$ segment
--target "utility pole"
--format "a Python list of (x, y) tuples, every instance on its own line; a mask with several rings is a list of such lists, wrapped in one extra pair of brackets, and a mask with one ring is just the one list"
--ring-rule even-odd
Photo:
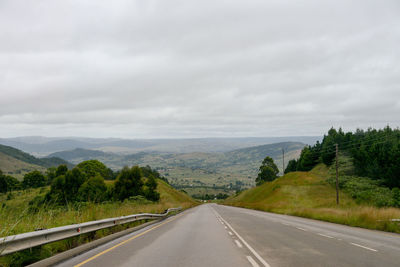
[(339, 194), (338, 177), (338, 144), (335, 144), (336, 148), (336, 202), (338, 206), (339, 204)]
[(284, 148), (282, 148), (282, 152), (283, 162), (282, 171), (282, 175), (284, 175), (285, 167), (285, 163), (284, 152)]

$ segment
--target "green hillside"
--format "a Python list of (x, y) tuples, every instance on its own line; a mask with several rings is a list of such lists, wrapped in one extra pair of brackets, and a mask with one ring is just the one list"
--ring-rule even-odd
[(308, 172), (291, 172), (271, 182), (264, 183), (263, 185), (244, 191), (237, 195), (227, 199), (224, 204), (254, 209), (278, 213), (287, 214), (316, 219), (356, 226), (375, 229), (400, 232), (399, 226), (393, 222), (389, 222), (390, 219), (396, 218), (400, 218), (400, 209), (394, 208), (379, 208), (364, 204), (359, 204), (351, 197), (344, 192), (340, 192), (340, 205), (336, 206), (336, 197), (335, 188), (329, 183), (330, 173), (328, 169), (325, 165), (321, 164)]
[(10, 156), (1, 152), (0, 153), (0, 170), (2, 170), (5, 174), (14, 176), (16, 178), (20, 180), (23, 178), (24, 174), (25, 174), (34, 170), (38, 170), (42, 172), (43, 172), (47, 169), (45, 167), (25, 162)]
[(15, 148), (8, 146), (0, 145), (0, 169), (6, 174), (11, 175), (21, 180), (24, 174), (34, 170), (38, 170), (44, 172), (47, 168), (64, 164), (68, 165), (70, 167), (74, 166), (66, 161), (60, 158), (53, 157), (47, 158), (37, 158), (29, 154)]

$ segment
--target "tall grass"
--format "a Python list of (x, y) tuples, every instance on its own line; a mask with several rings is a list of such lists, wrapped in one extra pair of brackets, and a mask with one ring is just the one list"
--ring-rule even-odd
[[(11, 194), (0, 194), (0, 236), (6, 236), (43, 229), (113, 217), (116, 217), (145, 212), (154, 213), (161, 213), (167, 209), (178, 206), (185, 209), (198, 204), (187, 195), (172, 188), (163, 181), (159, 180), (157, 189), (160, 194), (160, 202), (152, 202), (138, 198), (121, 202), (108, 202), (99, 204), (86, 202), (75, 205), (70, 205), (63, 207), (54, 207), (51, 203), (38, 209), (31, 209), (29, 203), (37, 196), (46, 194), (49, 188), (36, 189), (32, 189), (24, 191), (16, 191)], [(110, 229), (106, 229), (66, 240), (60, 241), (32, 249), (16, 253), (10, 256), (0, 257), (0, 266), (23, 265), (28, 264), (62, 251), (69, 249), (78, 245), (137, 224), (140, 222), (136, 222), (130, 225), (120, 226)]]

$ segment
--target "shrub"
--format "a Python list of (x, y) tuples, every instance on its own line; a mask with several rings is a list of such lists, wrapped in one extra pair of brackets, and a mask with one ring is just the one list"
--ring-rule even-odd
[(89, 178), (87, 181), (82, 184), (78, 191), (78, 199), (81, 201), (98, 202), (105, 201), (107, 188), (104, 181), (104, 178), (98, 175), (97, 176)]
[(45, 186), (46, 182), (46, 179), (44, 175), (40, 172), (36, 170), (26, 174), (25, 175), (22, 183), (24, 188), (35, 188)]
[(130, 168), (126, 167), (122, 169), (115, 183), (115, 187), (114, 191), (115, 193), (115, 197), (120, 200), (123, 200), (132, 196), (143, 195), (143, 187), (142, 189), (143, 184), (142, 177), (143, 177), (141, 169), (137, 166)]

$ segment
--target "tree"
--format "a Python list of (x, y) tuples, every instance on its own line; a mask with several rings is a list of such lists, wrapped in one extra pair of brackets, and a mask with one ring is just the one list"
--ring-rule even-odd
[(291, 172), (293, 172), (297, 170), (297, 164), (298, 164), (297, 160), (293, 159), (289, 161), (287, 166), (284, 172), (285, 174)]
[(106, 195), (107, 188), (105, 182), (104, 183), (104, 178), (99, 175), (90, 178), (85, 182), (80, 187), (78, 191), (78, 199), (81, 201), (102, 202), (105, 199)]
[(8, 190), (7, 181), (6, 183), (5, 174), (4, 176), (1, 170), (0, 171), (0, 193), (6, 193)]
[(7, 175), (6, 174), (5, 179), (7, 186), (7, 190), (9, 191), (16, 190), (21, 188), (21, 182), (19, 181), (15, 178), (11, 176)]
[(143, 187), (142, 189), (143, 184), (142, 177), (143, 177), (141, 169), (137, 166), (131, 167), (133, 168), (124, 167), (121, 171), (115, 183), (115, 187), (114, 191), (115, 193), (115, 197), (120, 200), (123, 200), (132, 196), (143, 195)]
[(57, 177), (56, 172), (57, 174), (57, 168), (53, 167), (51, 167), (47, 169), (46, 174), (47, 184), (51, 184), (52, 180)]
[(112, 178), (112, 171), (106, 167), (103, 163), (97, 160), (88, 160), (80, 163), (75, 167), (78, 167), (84, 173), (85, 173), (87, 177), (94, 177), (97, 175), (99, 175), (105, 179)]
[(145, 184), (145, 190), (144, 188), (145, 197), (150, 200), (154, 201), (158, 201), (160, 197), (160, 195), (156, 190), (157, 186), (157, 182), (153, 175), (149, 175)]
[(276, 179), (279, 172), (278, 168), (271, 157), (267, 156), (263, 161), (261, 166), (260, 166), (258, 175), (256, 179), (256, 184), (259, 185), (260, 185), (266, 181), (272, 181)]
[(46, 182), (46, 179), (44, 175), (40, 172), (36, 170), (34, 171), (33, 171), (24, 175), (23, 181), (22, 183), (24, 188), (35, 188), (45, 186)]
[(65, 175), (68, 170), (68, 169), (67, 165), (63, 164), (64, 165), (59, 165), (57, 168), (55, 175), (57, 177), (63, 175)]
[(57, 177), (52, 181), (51, 188), (50, 192), (46, 196), (46, 201), (53, 201), (57, 203), (64, 204), (68, 204), (69, 202), (73, 202), (78, 200), (78, 191), (82, 184), (86, 181), (86, 176), (79, 168), (75, 168), (69, 171), (68, 171), (63, 175)]
[(75, 168), (65, 174), (65, 186), (64, 190), (65, 194), (65, 197), (67, 201), (73, 201), (77, 200), (77, 194), (80, 187), (86, 180), (86, 176), (80, 169), (75, 167)]
[(300, 171), (308, 171), (312, 169), (315, 165), (314, 159), (312, 151), (310, 147), (305, 147), (302, 151), (300, 157), (298, 161), (297, 170)]

